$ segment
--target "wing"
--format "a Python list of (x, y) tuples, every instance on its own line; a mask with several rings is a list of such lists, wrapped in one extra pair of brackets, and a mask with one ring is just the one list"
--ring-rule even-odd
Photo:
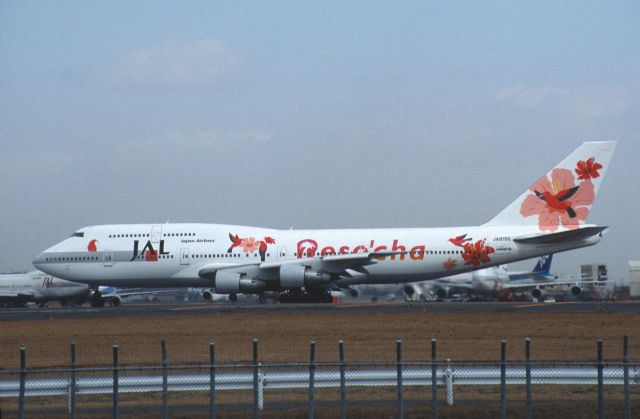
[(515, 284), (507, 283), (503, 284), (503, 288), (514, 290), (522, 291), (531, 290), (537, 288), (544, 289), (545, 287), (556, 286), (567, 286), (569, 287), (575, 285), (579, 286), (599, 284), (602, 285), (606, 283), (604, 281), (590, 280), (583, 280), (578, 278), (571, 280), (559, 280), (543, 282), (529, 282), (522, 284)]
[(23, 302), (34, 301), (36, 297), (35, 292), (28, 290), (13, 290), (11, 291), (0, 291), (0, 301), (5, 302)]
[(570, 198), (576, 193), (579, 188), (579, 186), (575, 186), (575, 187), (561, 191), (558, 195), (558, 201), (562, 202)]
[(352, 270), (363, 273), (366, 273), (365, 267), (377, 263), (387, 257), (405, 254), (408, 252), (381, 251), (383, 252), (377, 252), (337, 255), (320, 256), (316, 257), (290, 260), (265, 262), (260, 262), (245, 264), (229, 264), (215, 263), (207, 265), (199, 270), (199, 277), (213, 277), (217, 271), (224, 270), (231, 270), (256, 269), (267, 278), (277, 279), (277, 272), (282, 265), (311, 265), (315, 270), (337, 275), (350, 276), (347, 270)]

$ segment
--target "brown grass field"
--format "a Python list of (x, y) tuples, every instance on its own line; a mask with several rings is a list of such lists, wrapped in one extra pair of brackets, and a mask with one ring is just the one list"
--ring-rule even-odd
[(347, 361), (395, 361), (395, 339), (403, 339), (405, 360), (430, 359), (430, 339), (438, 339), (438, 359), (496, 361), (500, 355), (500, 338), (506, 338), (508, 347), (508, 360), (521, 360), (524, 355), (524, 337), (532, 338), (532, 358), (538, 360), (593, 360), (596, 356), (596, 339), (603, 338), (605, 359), (614, 360), (622, 357), (622, 335), (629, 335), (631, 359), (640, 360), (640, 314), (604, 313), (430, 313), (427, 309), (416, 307), (415, 312), (384, 312), (362, 313), (332, 311), (328, 312), (248, 312), (231, 309), (212, 313), (130, 317), (58, 319), (54, 316), (44, 320), (0, 321), (0, 369), (19, 367), (19, 345), (27, 345), (28, 366), (66, 366), (69, 362), (69, 343), (76, 340), (79, 365), (110, 364), (112, 359), (112, 342), (119, 342), (121, 364), (158, 363), (161, 355), (160, 342), (166, 338), (170, 363), (203, 363), (208, 361), (208, 342), (215, 339), (217, 359), (223, 362), (248, 361), (252, 359), (252, 338), (259, 338), (259, 358), (264, 361), (306, 361), (309, 355), (309, 342), (316, 339), (318, 361), (337, 361), (337, 340), (344, 339)]
[[(621, 360), (623, 335), (629, 335), (631, 360), (640, 360), (640, 314), (602, 313), (525, 313), (521, 312), (463, 313), (430, 312), (423, 306), (404, 312), (373, 312), (309, 311), (293, 312), (237, 310), (231, 307), (227, 310), (191, 314), (126, 316), (92, 318), (58, 319), (54, 315), (42, 320), (0, 321), (0, 370), (19, 367), (19, 347), (25, 343), (29, 367), (69, 366), (69, 343), (76, 340), (79, 366), (108, 365), (112, 362), (112, 343), (119, 342), (121, 364), (159, 364), (161, 359), (161, 340), (166, 338), (170, 363), (208, 363), (208, 341), (216, 340), (216, 359), (221, 362), (239, 362), (252, 360), (252, 338), (259, 338), (259, 357), (261, 361), (307, 361), (309, 356), (309, 341), (317, 341), (317, 356), (320, 361), (337, 361), (337, 340), (344, 339), (347, 361), (395, 361), (396, 338), (403, 339), (404, 360), (422, 360), (430, 358), (431, 337), (438, 340), (438, 360), (498, 361), (500, 354), (500, 340), (505, 337), (508, 347), (507, 356), (511, 361), (524, 359), (524, 337), (532, 338), (532, 356), (533, 360), (591, 361), (596, 359), (597, 339), (603, 338), (605, 360)], [(534, 389), (535, 417), (596, 417), (595, 390), (594, 386), (573, 386), (557, 388), (542, 386)], [(445, 406), (444, 391), (440, 390), (440, 416), (447, 418), (490, 418), (499, 416), (497, 387), (461, 387), (456, 389), (455, 406)], [(354, 418), (382, 418), (395, 416), (395, 388), (354, 388), (349, 390), (350, 406), (348, 416)], [(170, 393), (171, 418), (206, 417), (207, 392)], [(264, 395), (269, 403), (297, 402), (299, 407), (269, 408), (262, 412), (263, 417), (293, 418), (306, 417), (305, 403), (306, 391), (271, 391)], [(159, 394), (122, 394), (121, 406), (129, 411), (127, 417), (155, 418), (160, 416), (161, 399)], [(65, 417), (66, 397), (40, 399), (36, 397), (28, 401), (28, 417)], [(406, 417), (429, 417), (428, 389), (406, 387)], [(83, 417), (110, 417), (111, 397), (106, 395), (78, 397), (79, 407), (84, 408)], [(317, 395), (318, 404), (316, 417), (329, 418), (339, 415), (335, 406), (336, 390), (320, 390)], [(508, 417), (524, 417), (523, 389), (514, 386), (508, 388), (509, 408)], [(622, 416), (621, 388), (606, 388), (607, 417)], [(251, 403), (251, 393), (220, 393), (220, 403)], [(0, 412), (11, 415), (17, 412), (17, 399), (0, 400)], [(246, 410), (220, 410), (220, 417), (240, 418), (252, 415)], [(200, 410), (181, 413), (178, 406), (194, 404), (205, 406)], [(322, 406), (322, 400), (333, 401), (334, 405)], [(638, 394), (634, 387), (633, 399), (637, 404)]]

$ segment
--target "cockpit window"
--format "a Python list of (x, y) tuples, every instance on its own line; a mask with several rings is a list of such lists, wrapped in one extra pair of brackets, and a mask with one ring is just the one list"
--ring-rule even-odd
[(75, 232), (70, 236), (73, 237), (84, 237), (84, 232)]

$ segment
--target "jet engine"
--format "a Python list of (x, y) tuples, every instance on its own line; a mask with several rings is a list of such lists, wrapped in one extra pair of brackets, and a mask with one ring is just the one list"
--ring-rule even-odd
[(280, 284), (282, 288), (286, 289), (313, 288), (319, 286), (326, 285), (331, 282), (331, 276), (326, 273), (312, 271), (310, 267), (301, 265), (289, 264), (285, 264), (280, 267)]
[(577, 297), (581, 295), (582, 294), (582, 290), (580, 286), (576, 285), (573, 285), (570, 289), (570, 291), (572, 295)]
[(403, 287), (403, 291), (406, 301), (422, 301), (426, 300), (426, 296), (425, 296), (421, 287), (415, 284), (408, 284)]
[(116, 296), (111, 297), (110, 296), (109, 301), (112, 307), (117, 307), (121, 306), (122, 302), (122, 298), (121, 297), (116, 295)]
[(251, 293), (255, 293), (264, 291), (265, 287), (264, 281), (257, 279), (243, 277), (240, 273), (222, 270), (216, 273), (215, 282), (215, 292), (221, 294)]
[(417, 294), (417, 292), (416, 288), (412, 285), (405, 285), (403, 289), (403, 293), (404, 293), (407, 300), (412, 300), (415, 294)]
[(543, 293), (542, 289), (538, 288), (536, 288), (531, 291), (532, 298), (533, 297), (539, 300), (542, 297)]

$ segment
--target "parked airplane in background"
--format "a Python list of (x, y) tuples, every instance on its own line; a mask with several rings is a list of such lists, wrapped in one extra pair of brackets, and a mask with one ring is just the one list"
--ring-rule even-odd
[(550, 269), (553, 255), (551, 254), (539, 258), (533, 270), (529, 272), (510, 272), (505, 265), (480, 270), (472, 272), (420, 283), (406, 284), (403, 289), (403, 293), (408, 301), (420, 301), (432, 299), (441, 299), (460, 294), (470, 297), (509, 300), (516, 298), (516, 294), (529, 292), (533, 298), (540, 300), (551, 294), (558, 298), (568, 295), (579, 298), (585, 286), (603, 285), (602, 281), (574, 276), (551, 274)]
[(27, 303), (32, 302), (43, 305), (48, 302), (57, 301), (63, 305), (74, 304), (82, 304), (86, 299), (90, 291), (89, 285), (85, 284), (68, 281), (37, 271), (32, 271), (26, 273), (4, 274), (0, 274), (0, 306), (17, 307), (24, 307)]
[[(472, 227), (327, 230), (283, 230), (216, 224), (134, 224), (90, 226), (76, 231), (70, 237), (46, 250), (35, 258), (34, 265), (45, 272), (71, 280), (85, 282), (94, 288), (106, 284), (122, 287), (213, 287), (218, 294), (257, 293), (265, 291), (282, 291), (281, 302), (312, 301), (331, 301), (329, 290), (364, 283), (402, 283), (433, 279), (540, 256), (595, 245), (607, 227), (585, 224), (615, 148), (616, 142), (593, 142), (582, 144), (558, 165), (533, 184), (512, 203), (486, 224)], [(486, 198), (486, 190), (480, 197)]]
[[(504, 290), (510, 289), (511, 285), (517, 284), (521, 285), (526, 279), (528, 284), (540, 281), (551, 281), (553, 276), (550, 272), (553, 254), (540, 256), (532, 271), (526, 272), (509, 272), (506, 265), (497, 266), (429, 281), (407, 284), (403, 288), (403, 292), (407, 300), (416, 301), (447, 298), (457, 294), (486, 298), (495, 298)], [(529, 289), (536, 287), (534, 286), (529, 285)]]

